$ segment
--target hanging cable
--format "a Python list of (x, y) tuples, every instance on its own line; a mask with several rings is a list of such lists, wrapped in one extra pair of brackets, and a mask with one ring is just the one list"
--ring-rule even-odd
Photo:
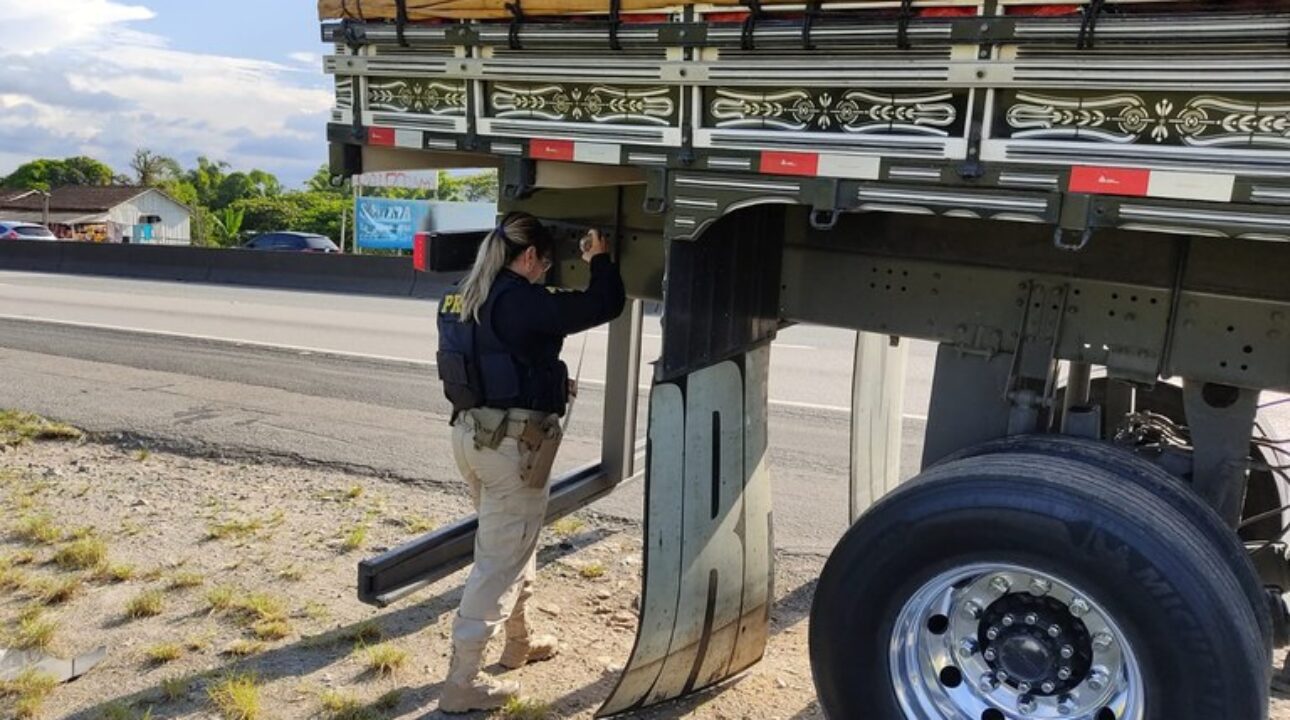
[(525, 20), (525, 16), (522, 6), (522, 0), (516, 0), (505, 5), (506, 9), (512, 14), (512, 20), (509, 27), (508, 38), (509, 48), (513, 51), (521, 50), (520, 33), (521, 27)]
[(409, 21), (407, 7), (407, 0), (396, 0), (396, 34), (399, 45), (406, 48), (410, 46), (405, 33)]
[(1093, 49), (1095, 45), (1095, 36), (1098, 21), (1104, 9), (1105, 0), (1090, 0), (1089, 4), (1085, 7), (1078, 40), (1077, 48), (1082, 50), (1087, 49)]
[(616, 51), (622, 51), (622, 46), (619, 36), (619, 32), (623, 23), (621, 16), (622, 0), (610, 0), (610, 11), (609, 42), (611, 50)]
[(901, 0), (900, 13), (897, 32), (897, 47), (902, 50), (907, 50), (911, 49), (911, 43), (909, 37), (909, 28), (914, 16), (913, 4), (913, 0)]
[(761, 0), (741, 0), (741, 4), (746, 5), (749, 9), (749, 13), (744, 21), (741, 32), (741, 48), (745, 51), (751, 51), (755, 50), (755, 33), (757, 25), (763, 18), (763, 12)]

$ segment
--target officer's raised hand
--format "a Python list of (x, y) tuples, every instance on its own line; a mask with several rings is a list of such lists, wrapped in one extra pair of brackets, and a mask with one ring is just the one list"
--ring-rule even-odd
[(582, 257), (586, 262), (590, 263), (595, 256), (609, 253), (609, 247), (608, 240), (596, 229), (590, 229), (580, 242), (580, 247), (583, 251)]

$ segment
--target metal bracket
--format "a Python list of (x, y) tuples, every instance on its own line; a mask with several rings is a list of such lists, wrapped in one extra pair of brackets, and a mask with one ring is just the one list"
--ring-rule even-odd
[(529, 197), (535, 189), (536, 175), (536, 165), (531, 159), (511, 157), (506, 157), (501, 175), (501, 193), (503, 198), (515, 200), (522, 199)]
[(810, 226), (817, 230), (832, 230), (837, 224), (841, 213), (838, 209), (839, 181), (835, 179), (820, 179), (803, 185), (803, 199), (812, 207), (809, 217)]
[(646, 190), (642, 208), (645, 213), (653, 215), (660, 215), (666, 212), (668, 205), (668, 172), (664, 169), (651, 169), (646, 174)]
[[(1092, 195), (1076, 193), (1066, 193), (1061, 195), (1059, 223), (1054, 231), (1053, 242), (1055, 248), (1065, 251), (1077, 252), (1085, 249), (1091, 240), (1094, 227), (1095, 199)], [(1074, 242), (1067, 239), (1072, 235), (1076, 236)]]
[(1094, 49), (1097, 23), (1104, 9), (1105, 0), (1090, 0), (1089, 4), (1085, 7), (1078, 40), (1077, 50)]

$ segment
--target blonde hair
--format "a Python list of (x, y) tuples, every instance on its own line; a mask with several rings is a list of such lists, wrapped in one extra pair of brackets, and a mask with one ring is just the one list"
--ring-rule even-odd
[(480, 246), (473, 266), (461, 285), (462, 306), (460, 316), (479, 322), (479, 311), (487, 299), (498, 274), (530, 246), (536, 247), (539, 256), (549, 256), (553, 249), (554, 242), (550, 235), (538, 220), (528, 213), (512, 212), (503, 217), (496, 228), (486, 236)]

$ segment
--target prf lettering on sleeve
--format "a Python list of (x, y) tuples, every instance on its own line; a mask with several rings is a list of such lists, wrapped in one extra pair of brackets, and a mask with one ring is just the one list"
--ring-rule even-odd
[(462, 309), (462, 296), (458, 294), (445, 295), (441, 303), (440, 310), (440, 314), (460, 314)]

